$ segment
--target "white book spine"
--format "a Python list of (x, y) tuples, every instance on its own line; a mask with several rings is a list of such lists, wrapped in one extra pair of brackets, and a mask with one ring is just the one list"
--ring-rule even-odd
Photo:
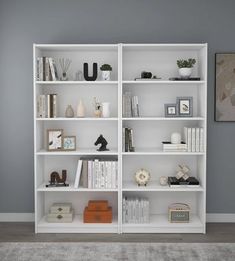
[(92, 187), (92, 161), (88, 161), (88, 188), (91, 189)]
[(194, 143), (196, 143), (195, 147), (195, 151), (198, 152), (200, 151), (200, 129), (198, 128), (196, 128), (196, 142)]
[(204, 152), (204, 132), (203, 128), (200, 128), (200, 152)]
[(75, 179), (74, 188), (78, 188), (81, 174), (82, 164), (82, 160), (78, 160), (78, 162), (76, 174)]
[(56, 81), (55, 70), (54, 69), (53, 58), (49, 57), (48, 59), (49, 61), (49, 65), (52, 77), (52, 80), (55, 81)]
[(46, 76), (45, 80), (48, 81), (50, 80), (49, 65), (49, 61), (48, 57), (46, 57), (45, 64), (45, 78)]
[(188, 130), (187, 138), (187, 142), (188, 152), (191, 152), (192, 150), (192, 129), (190, 128), (186, 129)]
[(50, 118), (51, 116), (50, 110), (51, 112), (50, 107), (51, 107), (50, 102), (50, 94), (48, 94), (47, 97), (47, 117)]
[(195, 128), (192, 128), (192, 150), (190, 151), (195, 152), (196, 150), (196, 132)]
[(38, 58), (40, 59), (39, 64), (39, 71), (40, 77), (39, 81), (43, 81), (43, 57)]
[(186, 144), (188, 144), (188, 140), (187, 135), (188, 137), (188, 128), (186, 127), (184, 127), (184, 139), (183, 139)]
[(55, 118), (57, 117), (57, 95), (55, 94), (53, 94), (53, 113), (52, 117)]

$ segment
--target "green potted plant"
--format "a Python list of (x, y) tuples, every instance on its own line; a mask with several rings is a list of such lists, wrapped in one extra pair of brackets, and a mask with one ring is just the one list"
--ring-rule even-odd
[(100, 68), (100, 69), (102, 72), (102, 80), (107, 81), (111, 80), (110, 79), (110, 76), (112, 69), (111, 65), (107, 64), (103, 64)]
[(179, 75), (183, 78), (188, 78), (190, 77), (192, 73), (192, 69), (194, 65), (196, 62), (196, 60), (192, 58), (187, 59), (189, 60), (182, 60), (184, 59), (177, 60), (177, 65), (179, 69)]

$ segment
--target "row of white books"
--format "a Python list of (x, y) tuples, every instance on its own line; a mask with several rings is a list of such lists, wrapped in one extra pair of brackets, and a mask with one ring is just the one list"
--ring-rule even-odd
[(140, 115), (139, 109), (139, 105), (138, 96), (133, 96), (132, 97), (131, 92), (125, 92), (123, 96), (123, 117), (129, 118), (130, 117), (139, 117)]
[(57, 94), (50, 94), (46, 95), (38, 95), (37, 100), (37, 117), (42, 118), (53, 118), (57, 117)]
[(145, 198), (133, 198), (123, 197), (123, 223), (149, 223), (149, 200)]
[(198, 128), (192, 128), (184, 127), (184, 140), (187, 145), (187, 151), (190, 152), (204, 152), (204, 129), (202, 128), (196, 127)]
[(77, 169), (75, 179), (74, 187), (77, 188), (80, 186), (84, 188), (95, 189), (116, 189), (118, 186), (118, 161), (116, 160), (107, 160), (105, 161), (97, 159), (90, 159), (82, 158), (78, 160)]
[(37, 81), (57, 81), (58, 79), (58, 74), (55, 62), (53, 58), (49, 57), (38, 57), (37, 60), (37, 71), (36, 78), (37, 76)]

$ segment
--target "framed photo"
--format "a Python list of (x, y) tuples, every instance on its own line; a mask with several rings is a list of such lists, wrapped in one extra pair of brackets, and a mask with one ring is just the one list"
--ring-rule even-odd
[(165, 117), (177, 117), (178, 115), (177, 104), (165, 104)]
[(215, 56), (215, 121), (222, 122), (235, 122), (235, 53), (216, 53)]
[(48, 130), (47, 131), (47, 147), (48, 151), (55, 151), (62, 150), (62, 144), (63, 130), (61, 129), (50, 129)]
[(178, 113), (179, 117), (192, 117), (193, 115), (193, 97), (177, 97), (177, 101)]
[(67, 150), (72, 151), (76, 150), (76, 136), (65, 136), (63, 139), (63, 150)]

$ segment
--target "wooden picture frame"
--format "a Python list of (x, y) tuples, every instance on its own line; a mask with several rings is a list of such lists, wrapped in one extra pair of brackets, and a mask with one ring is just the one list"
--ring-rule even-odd
[(48, 129), (47, 132), (47, 150), (50, 151), (61, 151), (62, 149), (63, 132), (63, 129)]
[(175, 102), (174, 104), (172, 103), (170, 104), (166, 104), (164, 105), (165, 109), (165, 117), (178, 117), (178, 110), (177, 105)]
[(178, 115), (180, 117), (193, 117), (193, 97), (177, 97), (177, 101)]
[(63, 146), (63, 150), (66, 151), (75, 151), (76, 149), (76, 136), (65, 136), (64, 135), (62, 144)]
[(235, 122), (235, 87), (234, 89), (235, 83), (235, 55), (234, 51), (229, 53), (215, 53), (215, 100), (214, 104), (215, 108), (214, 111), (214, 115), (215, 121), (220, 122)]

